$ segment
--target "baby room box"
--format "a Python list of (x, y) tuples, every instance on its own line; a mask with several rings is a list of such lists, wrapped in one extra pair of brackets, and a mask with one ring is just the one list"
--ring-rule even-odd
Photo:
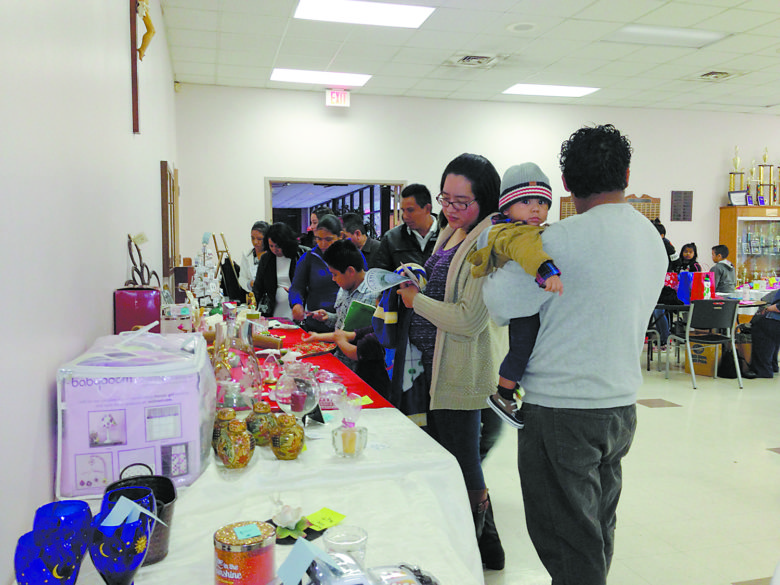
[(58, 370), (58, 446), (55, 488), (58, 497), (79, 498), (100, 496), (107, 485), (118, 480), (122, 469), (137, 463), (147, 464), (156, 475), (164, 475), (172, 479), (177, 486), (190, 485), (208, 466), (216, 398), (216, 382), (207, 354), (205, 341), (200, 333), (191, 333), (163, 335), (133, 332), (99, 338), (89, 350)]

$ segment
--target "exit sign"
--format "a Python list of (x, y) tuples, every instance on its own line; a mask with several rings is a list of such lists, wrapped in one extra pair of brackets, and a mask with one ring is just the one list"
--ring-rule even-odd
[(326, 89), (326, 106), (346, 107), (350, 107), (350, 95), (348, 90), (338, 89)]

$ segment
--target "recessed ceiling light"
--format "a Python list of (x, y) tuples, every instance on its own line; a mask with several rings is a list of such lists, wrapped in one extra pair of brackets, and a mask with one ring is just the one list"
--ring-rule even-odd
[(598, 91), (600, 88), (573, 86), (525, 84), (516, 84), (501, 93), (505, 94), (556, 97), (582, 97)]
[(536, 24), (532, 23), (524, 22), (518, 22), (506, 26), (506, 30), (515, 33), (523, 33), (531, 31), (536, 28)]
[(270, 80), (275, 81), (299, 83), (316, 84), (331, 87), (362, 87), (371, 77), (371, 75), (346, 73), (285, 69), (275, 68), (272, 72)]
[(725, 33), (694, 29), (630, 24), (623, 27), (604, 39), (606, 41), (648, 45), (658, 45), (684, 47), (699, 48), (706, 46), (724, 38)]
[(301, 19), (346, 23), (407, 28), (419, 28), (435, 9), (430, 7), (393, 4), (355, 0), (300, 0), (294, 16)]

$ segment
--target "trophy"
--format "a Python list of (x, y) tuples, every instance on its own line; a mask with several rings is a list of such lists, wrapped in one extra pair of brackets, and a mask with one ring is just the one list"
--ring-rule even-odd
[[(734, 156), (732, 160), (734, 170), (729, 173), (729, 191), (744, 190), (744, 168), (740, 173), (740, 167), (739, 146), (734, 146)], [(739, 187), (737, 190), (737, 177), (739, 180)]]
[(763, 157), (763, 164), (758, 166), (758, 181), (756, 193), (757, 205), (771, 205), (774, 197), (773, 165), (768, 164), (769, 155), (768, 152), (768, 147), (765, 147)]

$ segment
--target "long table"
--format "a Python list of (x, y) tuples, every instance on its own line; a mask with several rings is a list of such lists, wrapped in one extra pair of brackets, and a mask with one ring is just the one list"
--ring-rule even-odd
[[(336, 422), (328, 423), (320, 439), (307, 439), (307, 449), (294, 461), (277, 461), (268, 448), (258, 448), (249, 467), (241, 472), (231, 472), (212, 463), (193, 485), (180, 489), (173, 516), (168, 557), (156, 565), (142, 568), (135, 577), (135, 585), (167, 585), (171, 583), (214, 584), (214, 532), (224, 525), (243, 520), (268, 520), (274, 514), (278, 501), (302, 508), (305, 515), (326, 507), (346, 515), (344, 522), (361, 526), (369, 533), (365, 566), (382, 566), (404, 562), (416, 564), (436, 576), (443, 585), (479, 585), (484, 583), (481, 562), (475, 538), (471, 514), (460, 468), (453, 457), (399, 411), (391, 408), (364, 410), (358, 423), (368, 428), (368, 447), (358, 459), (342, 459), (335, 456), (329, 435)], [(100, 585), (102, 581), (89, 560), (85, 559), (78, 583), (86, 585)], [(291, 547), (278, 544), (275, 548), (277, 568), (286, 557)]]

